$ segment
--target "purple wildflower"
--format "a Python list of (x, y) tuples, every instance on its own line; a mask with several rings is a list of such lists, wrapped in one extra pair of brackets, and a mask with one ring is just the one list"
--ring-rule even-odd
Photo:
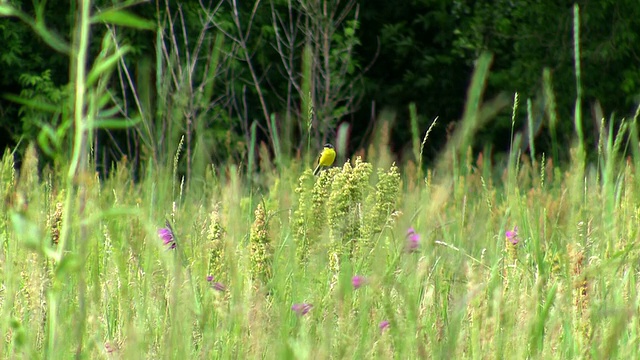
[(296, 312), (299, 316), (302, 316), (306, 314), (310, 311), (313, 306), (313, 305), (306, 303), (301, 303), (299, 304), (293, 304), (291, 308), (293, 310), (292, 311)]
[(362, 276), (358, 275), (352, 277), (352, 284), (355, 290), (359, 288), (366, 283), (366, 278)]
[(226, 286), (223, 284), (219, 282), (214, 282), (214, 278), (212, 275), (208, 275), (206, 279), (207, 279), (207, 282), (209, 282), (212, 288), (218, 291), (222, 292), (226, 291)]
[(380, 330), (383, 331), (389, 328), (390, 324), (389, 321), (385, 320), (383, 321), (381, 321), (379, 325)]
[(505, 234), (508, 241), (509, 240), (513, 245), (517, 245), (520, 240), (518, 237), (518, 227), (516, 226), (512, 229), (514, 230), (507, 230)]
[(161, 239), (162, 239), (165, 246), (168, 246), (169, 249), (174, 249), (176, 248), (176, 244), (173, 233), (172, 233), (171, 229), (167, 227), (168, 228), (162, 228), (158, 230), (158, 234)]
[(410, 227), (407, 232), (407, 251), (410, 252), (417, 252), (420, 245), (420, 235), (416, 233), (413, 227)]

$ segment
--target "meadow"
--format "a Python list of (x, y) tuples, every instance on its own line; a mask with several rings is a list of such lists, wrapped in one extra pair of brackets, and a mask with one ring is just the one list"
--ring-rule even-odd
[[(90, 16), (90, 2), (80, 2), (72, 45), (50, 33), (38, 18), (33, 27), (49, 46), (71, 53), (69, 90), (60, 108), (18, 99), (26, 106), (55, 109), (34, 142), (27, 147), (17, 170), (13, 149), (5, 150), (0, 167), (0, 358), (157, 359), (190, 358), (217, 359), (447, 359), (589, 359), (640, 358), (640, 330), (638, 286), (640, 207), (640, 153), (637, 124), (640, 107), (632, 119), (601, 121), (595, 146), (586, 143), (583, 128), (579, 41), (574, 40), (576, 96), (574, 119), (549, 118), (553, 154), (568, 153), (565, 161), (535, 149), (531, 102), (527, 103), (528, 145), (522, 152), (522, 134), (511, 132), (511, 148), (504, 162), (492, 161), (490, 151), (472, 151), (474, 136), (499, 110), (483, 97), (492, 56), (485, 53), (477, 59), (466, 98), (465, 113), (436, 160), (427, 163), (422, 157), (431, 129), (420, 129), (414, 111), (410, 119), (412, 158), (396, 163), (389, 146), (390, 122), (381, 115), (370, 145), (354, 155), (342, 153), (334, 166), (313, 176), (313, 103), (302, 97), (310, 118), (296, 120), (306, 141), (304, 154), (290, 157), (280, 150), (289, 129), (278, 129), (273, 115), (264, 110), (271, 144), (257, 143), (257, 122), (247, 127), (249, 134), (242, 162), (226, 161), (206, 163), (189, 140), (154, 142), (154, 136), (180, 132), (190, 92), (163, 86), (174, 82), (194, 88), (178, 57), (169, 55), (158, 32), (158, 65), (165, 59), (170, 71), (157, 66), (158, 98), (183, 100), (182, 107), (158, 103), (158, 120), (143, 106), (126, 113), (110, 87), (112, 71), (132, 82), (117, 36), (105, 33), (100, 54), (88, 70), (90, 26), (103, 23), (142, 29), (155, 27), (117, 8)], [(104, 176), (96, 172), (95, 135), (99, 129), (144, 128), (146, 144), (159, 145), (147, 156), (136, 170), (124, 157)], [(556, 123), (575, 127), (575, 141), (561, 145), (555, 136)], [(4, 2), (0, 7), (3, 14), (31, 23), (26, 14)], [(214, 75), (202, 84), (206, 98), (212, 98)], [(518, 94), (512, 101), (512, 130), (518, 118)], [(337, 134), (336, 149), (345, 149), (345, 132), (330, 130)], [(574, 36), (579, 39), (578, 9), (575, 5)], [(553, 100), (550, 82), (545, 81), (546, 100)], [(193, 177), (183, 175), (193, 162)], [(187, 135), (203, 130), (186, 128)]]
[(313, 176), (310, 164), (294, 160), (285, 171), (264, 170), (263, 186), (253, 186), (235, 166), (209, 167), (203, 180), (186, 184), (174, 168), (149, 168), (144, 177), (134, 182), (126, 160), (116, 165), (107, 180), (89, 172), (83, 173), (69, 204), (62, 168), (38, 170), (37, 152), (31, 146), (18, 173), (9, 150), (4, 154), (0, 175), (5, 209), (0, 216), (2, 338), (0, 349), (3, 358), (176, 358), (256, 358), (275, 359), (372, 358), (638, 358), (638, 231), (640, 219), (639, 158), (621, 155), (624, 143), (621, 135), (603, 141), (598, 162), (588, 166), (574, 145), (572, 166), (559, 167), (550, 160), (530, 161), (526, 155), (512, 154), (506, 167), (494, 168), (484, 156), (450, 150), (424, 174), (412, 161), (398, 167), (383, 143), (369, 148), (364, 159), (357, 157)]

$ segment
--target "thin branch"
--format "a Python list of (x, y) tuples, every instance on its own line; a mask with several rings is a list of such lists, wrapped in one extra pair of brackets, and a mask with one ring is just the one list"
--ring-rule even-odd
[[(243, 51), (245, 60), (251, 76), (255, 90), (256, 90), (261, 106), (265, 122), (269, 131), (268, 136), (272, 142), (275, 129), (272, 129), (271, 123), (269, 117), (269, 113), (266, 102), (264, 98), (260, 84), (248, 50), (240, 23), (240, 20), (236, 0), (232, 0), (234, 20), (239, 36), (242, 40), (239, 45)], [(253, 9), (255, 9), (260, 0), (256, 0), (256, 4)], [(250, 28), (250, 24), (247, 26)]]

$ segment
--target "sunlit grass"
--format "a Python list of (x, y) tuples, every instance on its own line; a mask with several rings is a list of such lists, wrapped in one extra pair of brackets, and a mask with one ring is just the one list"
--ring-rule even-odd
[[(11, 157), (6, 153), (2, 166), (2, 196), (8, 209), (0, 219), (2, 247), (2, 327), (7, 335), (1, 349), (3, 357), (43, 356), (49, 332), (55, 332), (52, 357), (68, 357), (79, 347), (74, 335), (80, 303), (77, 288), (81, 273), (86, 280), (84, 354), (90, 357), (170, 357), (259, 358), (400, 357), (510, 358), (637, 357), (637, 286), (639, 198), (634, 164), (621, 164), (611, 195), (593, 171), (584, 179), (575, 179), (571, 169), (563, 171), (547, 163), (544, 169), (523, 159), (516, 175), (518, 185), (511, 192), (481, 175), (488, 162), (478, 158), (467, 175), (454, 178), (452, 188), (446, 190), (438, 179), (416, 184), (406, 180), (414, 175), (393, 167), (374, 172), (366, 161), (334, 168), (314, 177), (304, 170), (298, 181), (293, 177), (274, 178), (261, 190), (249, 188), (240, 178), (210, 173), (208, 186), (171, 196), (172, 176), (151, 176), (134, 184), (124, 162), (106, 181), (87, 174), (81, 188), (85, 218), (72, 220), (87, 225), (85, 232), (72, 231), (71, 244), (86, 243), (86, 257), (74, 255), (75, 247), (69, 248), (63, 265), (52, 260), (64, 196), (63, 176), (45, 170), (39, 180), (34, 158), (27, 158), (18, 178), (13, 177)], [(158, 233), (168, 219), (173, 229), (177, 248), (166, 247)], [(58, 293), (57, 314), (49, 314), (53, 291)], [(356, 289), (352, 283), (354, 275), (367, 280)]]
[[(87, 106), (102, 93), (112, 67), (122, 55), (107, 35), (103, 44), (111, 60), (97, 59), (93, 72), (78, 68), (77, 82), (82, 86), (84, 76), (105, 76), (70, 100), (76, 137), (71, 163), (57, 153), (55, 169), (38, 170), (39, 158), (33, 146), (26, 153), (18, 176), (10, 151), (5, 152), (0, 165), (0, 271), (0, 355), (4, 358), (219, 358), (314, 359), (337, 358), (638, 358), (638, 231), (640, 219), (639, 157), (637, 147), (637, 117), (615, 130), (602, 123), (597, 165), (586, 165), (580, 111), (576, 107), (577, 146), (571, 149), (571, 161), (561, 167), (538, 149), (534, 160), (520, 153), (516, 134), (506, 168), (494, 168), (487, 153), (476, 155), (470, 150), (474, 135), (495, 110), (482, 96), (492, 58), (486, 53), (478, 59), (468, 92), (464, 115), (450, 141), (431, 167), (423, 167), (422, 151), (431, 129), (419, 129), (416, 106), (410, 107), (413, 161), (394, 165), (388, 144), (391, 122), (383, 112), (369, 150), (314, 177), (308, 161), (284, 158), (286, 151), (273, 151), (256, 143), (256, 125), (252, 125), (247, 166), (233, 163), (205, 165), (207, 160), (191, 153), (190, 140), (172, 129), (163, 148), (178, 150), (147, 162), (135, 182), (132, 167), (124, 159), (103, 179), (88, 169), (94, 166), (87, 140), (101, 109)], [(89, 16), (78, 19), (80, 32), (69, 48), (85, 57)], [(64, 128), (46, 133), (39, 145), (60, 145), (65, 135)], [(142, 26), (136, 18), (110, 13), (100, 16)], [(308, 152), (316, 154), (311, 147), (311, 121), (305, 120)], [(341, 131), (336, 148), (345, 148), (347, 131)], [(193, 161), (193, 177), (181, 176)], [(136, 122), (112, 120), (108, 124), (132, 125)], [(271, 142), (284, 146), (274, 131)], [(302, 106), (312, 114), (313, 103)], [(547, 80), (544, 92), (553, 93)], [(179, 122), (169, 116), (159, 121)], [(634, 156), (624, 160), (625, 149)]]

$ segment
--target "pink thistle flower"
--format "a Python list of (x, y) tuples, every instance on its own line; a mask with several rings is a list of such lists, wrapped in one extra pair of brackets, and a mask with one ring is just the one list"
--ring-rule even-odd
[(176, 248), (176, 244), (174, 236), (170, 228), (166, 227), (168, 228), (162, 228), (158, 230), (158, 234), (159, 236), (163, 241), (164, 245), (168, 247), (170, 249), (174, 249)]
[(420, 244), (420, 235), (416, 233), (413, 227), (410, 227), (407, 232), (406, 236), (407, 240), (406, 248), (408, 252), (414, 252), (418, 251)]
[(518, 236), (518, 227), (516, 226), (514, 226), (513, 230), (507, 230), (505, 234), (506, 237), (508, 241), (510, 241), (513, 245), (517, 245), (518, 244), (520, 240)]
[(379, 322), (379, 327), (382, 332), (390, 327), (390, 322), (386, 320)]
[(356, 289), (357, 289), (364, 285), (366, 282), (366, 278), (362, 276), (358, 275), (352, 277), (352, 284), (355, 290)]

